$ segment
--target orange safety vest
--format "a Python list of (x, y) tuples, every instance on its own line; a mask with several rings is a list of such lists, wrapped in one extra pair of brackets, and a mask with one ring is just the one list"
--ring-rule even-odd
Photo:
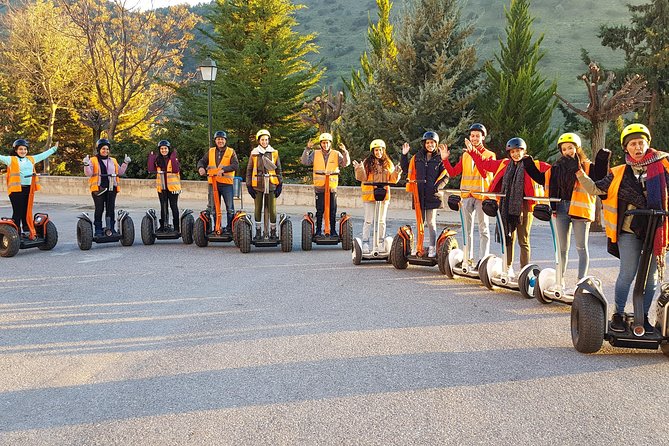
[[(101, 182), (101, 178), (99, 174), (100, 170), (98, 159), (97, 157), (91, 157), (91, 164), (93, 169), (93, 173), (89, 179), (90, 192), (95, 192), (99, 190), (99, 186)], [(109, 181), (110, 187), (116, 187), (116, 192), (120, 192), (120, 180), (118, 176), (114, 177), (109, 177)], [(107, 174), (118, 174), (119, 166), (115, 158), (110, 158), (113, 162), (115, 171)]]
[[(464, 191), (476, 191), (487, 192), (493, 178), (493, 174), (490, 172), (482, 174), (475, 165), (474, 161), (468, 152), (464, 152), (461, 159), (462, 171), (460, 189)], [(481, 154), (481, 159), (497, 159), (494, 153), (484, 148), (483, 152)], [(461, 198), (466, 198), (470, 196), (480, 200), (486, 198), (477, 194), (463, 193)]]
[(211, 184), (214, 180), (218, 183), (227, 184), (233, 184), (235, 172), (234, 171), (224, 172), (222, 176), (218, 176), (218, 174), (222, 169), (222, 167), (230, 166), (232, 157), (234, 154), (234, 149), (227, 147), (218, 166), (216, 164), (216, 153), (217, 147), (212, 147), (209, 152), (208, 166), (207, 170), (209, 175), (207, 181)]
[[(595, 208), (596, 196), (588, 194), (585, 189), (577, 179), (574, 186), (570, 201), (570, 206), (567, 214), (574, 217), (587, 219), (589, 221), (594, 221), (595, 215)], [(545, 196), (549, 197), (549, 191), (552, 168), (545, 172)], [(584, 170), (589, 176), (592, 163), (587, 160), (584, 164)]]
[[(375, 182), (375, 179), (379, 179), (379, 182), (387, 182), (396, 183), (398, 179), (394, 166), (391, 163), (391, 167), (387, 170), (385, 170), (380, 174), (368, 173), (367, 178), (367, 182)], [(362, 200), (368, 202), (375, 202), (374, 193), (375, 186), (362, 184), (361, 186), (362, 192)], [(383, 186), (386, 191), (386, 198), (382, 201), (388, 201), (390, 198), (390, 186)]]
[[(331, 149), (328, 156), (327, 165), (326, 165), (324, 156), (321, 149), (314, 152), (313, 167), (313, 185), (317, 187), (325, 187), (325, 174), (316, 174), (315, 171), (326, 171), (332, 173), (339, 173), (339, 152)], [(329, 186), (331, 190), (337, 187), (338, 183), (338, 175), (331, 175), (329, 178)]]
[[(158, 192), (161, 192), (166, 189), (171, 192), (177, 192), (181, 191), (180, 174), (172, 172), (172, 167), (171, 160), (169, 160), (166, 169), (166, 175), (162, 175), (165, 172), (161, 170), (160, 166), (156, 166), (157, 171), (156, 180), (156, 187)], [(167, 184), (165, 184), (165, 176), (167, 177)]]
[[(253, 155), (252, 187), (258, 187), (258, 174), (257, 163), (259, 157), (264, 156), (261, 154), (257, 155)], [(277, 176), (275, 170), (271, 170), (266, 173), (270, 174), (270, 182), (275, 185), (279, 185), (279, 180)], [(278, 157), (278, 151), (272, 151), (271, 154), (272, 162), (276, 165)]]
[[(623, 178), (625, 169), (628, 165), (624, 164), (615, 167), (611, 169), (613, 179), (608, 189), (606, 198), (602, 200), (602, 207), (604, 224), (607, 237), (611, 240), (612, 243), (617, 243), (618, 227), (618, 191)], [(665, 169), (665, 171), (669, 173), (669, 160), (664, 157), (661, 161)]]
[[(8, 193), (21, 192), (22, 187), (21, 184), (21, 178), (19, 162), (17, 156), (12, 156), (11, 161), (7, 168), (7, 189)], [(33, 167), (33, 173), (35, 173), (35, 159), (31, 156), (25, 157), (32, 163)], [(36, 187), (35, 185), (35, 190), (39, 190), (42, 188), (39, 184), (39, 177), (35, 177)]]

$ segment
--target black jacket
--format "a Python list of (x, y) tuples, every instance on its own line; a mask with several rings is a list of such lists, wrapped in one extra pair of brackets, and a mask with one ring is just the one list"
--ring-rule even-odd
[[(438, 192), (439, 188), (447, 177), (438, 184), (435, 184), (439, 176), (445, 169), (438, 151), (433, 151), (429, 161), (427, 158), (427, 153), (425, 149), (421, 149), (414, 155), (415, 161), (416, 177), (421, 208), (422, 210), (442, 208), (442, 200), (441, 196)], [(408, 155), (401, 155), (401, 164), (403, 172), (408, 172), (410, 161)]]

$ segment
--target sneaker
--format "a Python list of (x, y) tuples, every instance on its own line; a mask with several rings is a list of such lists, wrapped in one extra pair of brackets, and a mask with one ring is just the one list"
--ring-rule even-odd
[(322, 237), (322, 235), (323, 235), (321, 230), (317, 230), (316, 232), (315, 230), (314, 237)]
[(610, 329), (615, 332), (625, 332), (627, 329), (626, 325), (623, 319), (623, 315), (619, 313), (614, 313), (610, 324)]
[(366, 254), (370, 252), (370, 248), (368, 243), (366, 242), (364, 242), (362, 246), (362, 252)]
[(336, 231), (337, 230), (332, 230), (330, 236), (332, 238), (337, 238), (339, 237)]
[(276, 228), (272, 229), (271, 228), (270, 234), (270, 238), (277, 238), (277, 232)]
[(648, 318), (647, 314), (644, 318), (644, 325), (643, 323), (644, 329), (646, 334), (654, 334), (654, 328), (650, 323), (648, 319)]
[(434, 258), (435, 256), (436, 258), (436, 248), (433, 246), (429, 246), (428, 251), (428, 257)]
[(96, 229), (94, 235), (96, 237), (102, 237), (104, 234), (102, 229)]
[(507, 275), (510, 279), (511, 278), (515, 277), (515, 273), (512, 266), (509, 266), (507, 270)]

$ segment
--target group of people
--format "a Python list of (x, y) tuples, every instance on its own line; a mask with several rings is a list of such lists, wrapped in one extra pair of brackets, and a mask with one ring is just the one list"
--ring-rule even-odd
[[(651, 134), (646, 126), (636, 123), (625, 127), (619, 138), (626, 156), (624, 165), (609, 168), (610, 151), (601, 148), (592, 163), (583, 151), (580, 137), (574, 133), (563, 133), (556, 143), (560, 158), (552, 164), (534, 160), (527, 152), (527, 143), (520, 137), (511, 138), (506, 145), (507, 158), (498, 160), (494, 152), (485, 147), (487, 131), (484, 125), (475, 122), (469, 129), (462, 156), (454, 166), (449, 159), (450, 151), (434, 131), (424, 132), (420, 148), (411, 156), (409, 143), (402, 144), (400, 165), (394, 165), (387, 153), (385, 141), (377, 138), (370, 143), (368, 156), (362, 161), (353, 161), (356, 179), (360, 181), (364, 206), (363, 251), (369, 251), (371, 226), (374, 218), (375, 200), (372, 183), (397, 183), (402, 173), (407, 172), (407, 187), (416, 188), (423, 223), (427, 232), (427, 257), (436, 257), (436, 213), (442, 206), (441, 188), (449, 178), (461, 176), (461, 209), (468, 240), (473, 240), (475, 220), (479, 236), (478, 261), (488, 255), (490, 248), (489, 219), (481, 207), (487, 191), (501, 194), (499, 205), (507, 246), (506, 261), (509, 272), (513, 276), (514, 242), (520, 246), (520, 267), (530, 263), (530, 234), (534, 202), (523, 197), (544, 196), (556, 199), (551, 204), (557, 218), (560, 263), (564, 278), (572, 228), (579, 258), (578, 280), (587, 275), (589, 264), (588, 239), (589, 227), (595, 217), (595, 197), (601, 196), (609, 252), (620, 259), (620, 270), (615, 286), (615, 311), (611, 325), (612, 330), (624, 331), (623, 314), (632, 280), (636, 274), (646, 228), (644, 217), (625, 214), (628, 209), (653, 209), (669, 211), (669, 154), (650, 148)], [(279, 153), (270, 143), (271, 133), (262, 128), (256, 135), (257, 146), (252, 149), (246, 172), (246, 188), (254, 201), (255, 237), (261, 237), (262, 209), (268, 207), (271, 234), (276, 236), (276, 200), (282, 192), (283, 178)], [(316, 208), (315, 235), (322, 235), (326, 188), (330, 194), (329, 225), (335, 237), (338, 176), (340, 169), (351, 164), (350, 155), (343, 143), (334, 151), (332, 134), (321, 133), (317, 149), (310, 140), (300, 158), (302, 164), (312, 166)], [(111, 142), (105, 138), (96, 142), (96, 155), (82, 159), (95, 208), (94, 227), (96, 236), (103, 234), (102, 217), (104, 212), (113, 232), (115, 199), (120, 189), (120, 179), (132, 159), (126, 155), (121, 165), (110, 154)], [(240, 163), (233, 148), (227, 147), (227, 132), (219, 131), (214, 134), (214, 144), (197, 163), (198, 174), (207, 178), (220, 223), (222, 215), (220, 201), (225, 203), (227, 223), (220, 231), (230, 232), (234, 215), (233, 182)], [(24, 237), (30, 237), (27, 204), (32, 182), (36, 181), (35, 164), (56, 153), (59, 144), (35, 156), (28, 156), (29, 143), (23, 139), (16, 139), (9, 156), (0, 156), (0, 162), (7, 165), (7, 187), (13, 211), (12, 218)], [(167, 230), (169, 209), (172, 213), (172, 229), (179, 232), (178, 198), (181, 191), (179, 158), (168, 140), (158, 142), (158, 153), (149, 153), (147, 170), (156, 174), (156, 187), (161, 207), (160, 230)], [(658, 284), (657, 268), (664, 265), (664, 257), (669, 241), (669, 220), (665, 218), (655, 234), (654, 255), (645, 292), (644, 311), (646, 332), (654, 331), (647, 315)], [(386, 185), (387, 192), (378, 213), (380, 239), (384, 239), (390, 188)], [(475, 260), (473, 243), (469, 243), (469, 258)]]

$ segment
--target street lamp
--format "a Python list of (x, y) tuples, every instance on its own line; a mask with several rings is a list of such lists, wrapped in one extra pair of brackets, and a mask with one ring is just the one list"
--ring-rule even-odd
[(211, 94), (212, 83), (215, 81), (217, 72), (217, 66), (215, 60), (214, 62), (209, 55), (198, 68), (200, 72), (203, 81), (208, 82), (208, 129), (209, 147), (212, 147), (212, 117)]

